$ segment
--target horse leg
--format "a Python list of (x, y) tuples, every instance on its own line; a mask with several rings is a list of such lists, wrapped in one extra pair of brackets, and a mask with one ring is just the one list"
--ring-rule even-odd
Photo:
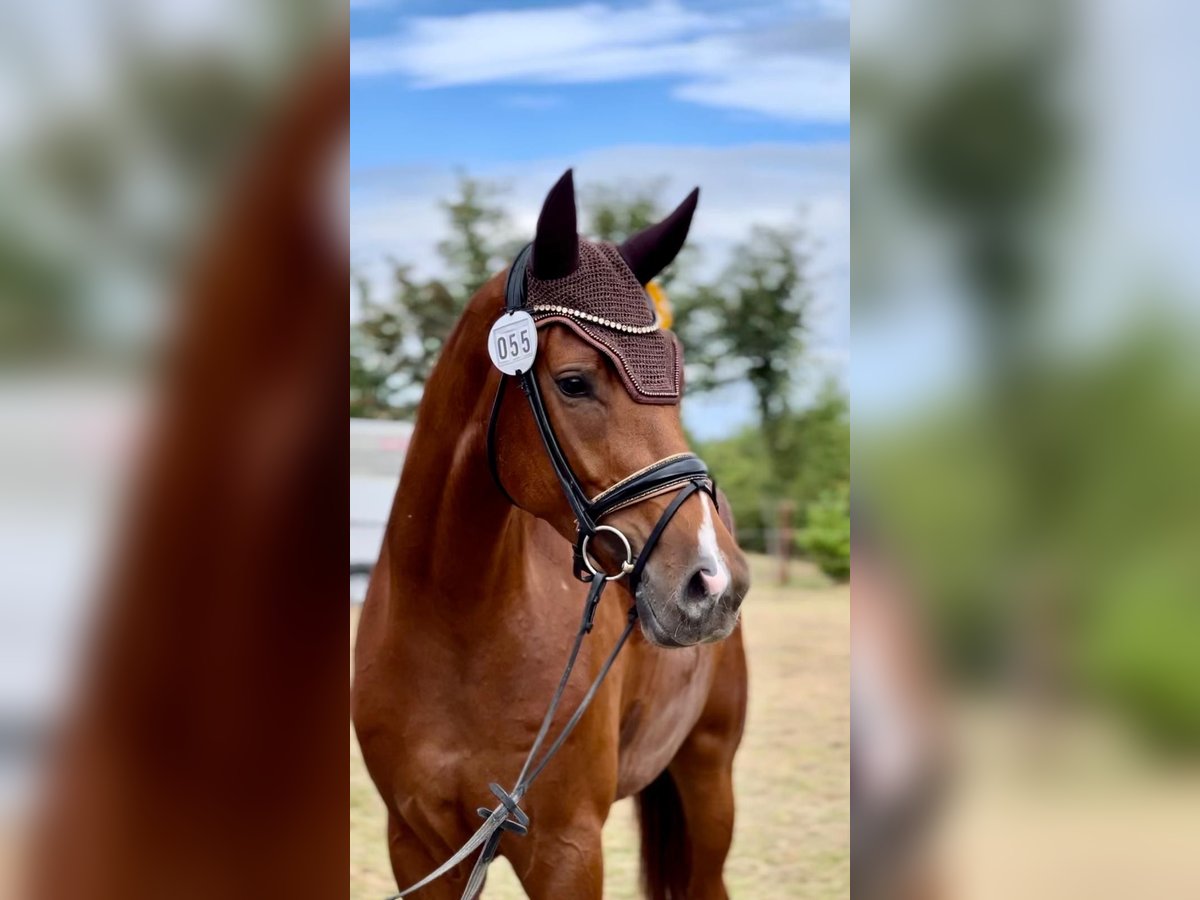
[(690, 870), (686, 895), (690, 900), (728, 900), (723, 878), (723, 868), (732, 842), (735, 808), (732, 775), (733, 760), (743, 733), (747, 704), (747, 673), (740, 627), (722, 646), (720, 667), (701, 717), (661, 777), (669, 777), (677, 794), (689, 847)]
[(598, 900), (603, 897), (603, 860), (601, 836), (602, 821), (588, 821), (539, 832), (537, 824), (526, 837), (506, 837), (507, 848), (505, 852), (529, 898), (533, 900), (556, 900), (563, 898)]
[(729, 900), (723, 878), (723, 870), (733, 837), (734, 813), (734, 796), (732, 780), (732, 749), (725, 741), (715, 740), (712, 734), (693, 733), (681, 748), (667, 769), (678, 793), (689, 844), (691, 865), (686, 896), (691, 900)]
[[(388, 846), (391, 863), (398, 890), (403, 890), (423, 878), (440, 865), (446, 858), (435, 858), (425, 845), (401, 818), (389, 813), (388, 826)], [(430, 899), (459, 900), (466, 883), (474, 857), (469, 862), (460, 865), (416, 893), (422, 900)]]

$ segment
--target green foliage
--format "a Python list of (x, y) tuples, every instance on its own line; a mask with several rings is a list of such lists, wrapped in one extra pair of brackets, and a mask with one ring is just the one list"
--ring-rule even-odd
[(760, 552), (767, 551), (767, 532), (770, 522), (770, 510), (765, 508), (772, 495), (766, 456), (760, 434), (754, 429), (747, 429), (729, 438), (694, 444), (697, 453), (703, 457), (727, 498), (736, 519), (739, 542), (744, 549)]
[(351, 415), (378, 418), (409, 418), (415, 412), (425, 383), (450, 332), (471, 296), (498, 270), (504, 267), (511, 250), (506, 213), (496, 203), (499, 189), (463, 176), (459, 182), (459, 197), (441, 204), (450, 225), (450, 236), (438, 244), (437, 251), (445, 263), (446, 278), (423, 281), (413, 277), (412, 267), (389, 257), (390, 291), (386, 297), (374, 297), (369, 281), (360, 275), (353, 278), (360, 305), (360, 320), (351, 327), (350, 351)]
[(1200, 603), (1196, 603), (1196, 565), (1180, 565), (1177, 548), (1166, 548), (1122, 567), (1118, 580), (1103, 586), (1081, 627), (1075, 662), (1084, 682), (1107, 697), (1160, 746), (1176, 749), (1200, 749), (1200, 654), (1197, 650), (1197, 637), (1200, 633)]
[(781, 500), (791, 501), (798, 515), (797, 526), (804, 524), (806, 510), (827, 492), (849, 482), (850, 435), (846, 397), (835, 387), (829, 384), (812, 405), (802, 411), (790, 413), (780, 424), (783, 446), (788, 448), (786, 476), (780, 487), (773, 476), (766, 446), (759, 429), (751, 427), (729, 438), (698, 444), (697, 450), (707, 462), (729, 500), (737, 521), (739, 542), (747, 549), (763, 552), (769, 551), (767, 536), (775, 526), (776, 509)]
[(766, 444), (768, 469), (776, 484), (788, 481), (791, 452), (785, 433), (790, 403), (796, 384), (796, 374), (803, 350), (811, 297), (806, 274), (807, 259), (797, 246), (801, 237), (793, 230), (755, 227), (749, 240), (735, 248), (729, 263), (714, 284), (701, 286), (676, 301), (676, 328), (688, 352), (690, 390), (704, 391), (744, 380), (753, 387), (762, 437)]
[[(582, 193), (583, 206), (587, 211), (585, 233), (595, 239), (619, 244), (632, 235), (661, 220), (666, 213), (660, 201), (662, 181), (655, 181), (645, 185), (622, 188), (605, 185), (598, 185), (585, 188)], [(670, 289), (680, 272), (687, 270), (695, 259), (695, 250), (685, 245), (676, 260), (657, 276), (657, 282), (665, 289)]]
[(502, 192), (498, 187), (461, 175), (459, 181), (459, 197), (441, 203), (450, 227), (450, 237), (438, 243), (437, 250), (450, 274), (451, 290), (460, 306), (464, 305), (494, 273), (507, 265), (512, 255), (508, 238), (510, 227), (507, 213), (497, 204)]
[(350, 416), (354, 418), (388, 418), (391, 411), (390, 392), (388, 386), (388, 374), (384, 367), (372, 359), (372, 352), (357, 329), (352, 328), (350, 336)]
[(1200, 555), (1196, 551), (1196, 510), (1200, 508), (1200, 484), (1194, 472), (1200, 440), (1200, 387), (1191, 352), (1161, 334), (1129, 338), (1119, 352), (1066, 366), (1058, 364), (1013, 387), (1012, 418), (994, 416), (974, 397), (879, 440), (862, 439), (857, 448), (880, 527), (928, 611), (946, 667), (965, 680), (996, 682), (1019, 674), (1045, 693), (1087, 694), (1115, 710), (1159, 745), (1200, 752), (1200, 603)]
[(357, 398), (360, 410), (375, 417), (408, 417), (415, 411), (424, 385), (445, 340), (466, 303), (467, 296), (438, 280), (423, 282), (413, 279), (410, 267), (390, 259), (392, 290), (390, 296), (376, 300), (365, 280), (358, 280), (361, 318), (352, 330), (350, 353), (351, 367), (352, 409), (356, 403), (355, 384), (372, 386), (371, 399)]
[(806, 525), (800, 534), (799, 544), (817, 564), (825, 574), (837, 581), (847, 581), (850, 574), (850, 504), (848, 483), (827, 492), (817, 501), (809, 505), (806, 512)]
[(619, 243), (635, 233), (659, 221), (663, 215), (659, 199), (662, 186), (660, 181), (648, 185), (624, 189), (605, 185), (590, 186), (581, 192), (583, 204), (588, 211), (584, 232), (596, 240)]

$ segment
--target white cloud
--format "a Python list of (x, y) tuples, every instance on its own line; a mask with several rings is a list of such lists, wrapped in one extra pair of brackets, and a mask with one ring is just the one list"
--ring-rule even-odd
[(839, 39), (844, 13), (821, 8), (809, 12), (812, 18), (796, 20), (794, 12), (774, 11), (787, 17), (773, 22), (690, 11), (675, 0), (655, 0), (639, 7), (610, 7), (596, 2), (567, 7), (493, 11), (454, 16), (412, 18), (394, 35), (355, 39), (351, 44), (351, 74), (359, 77), (394, 73), (409, 77), (414, 88), (425, 89), (501, 82), (535, 84), (594, 83), (653, 77), (678, 79), (672, 94), (685, 101), (754, 112), (788, 120), (844, 121), (848, 115), (849, 93), (848, 48)]
[(719, 107), (748, 110), (783, 119), (806, 119), (832, 121), (843, 119), (848, 111), (850, 74), (848, 66), (829, 60), (799, 57), (762, 60), (754, 66), (734, 67), (722, 75), (686, 82), (672, 92), (679, 99)]
[[(473, 176), (504, 184), (509, 189), (503, 201), (519, 231), (531, 233), (547, 189), (571, 165), (582, 192), (590, 184), (648, 183), (664, 176), (663, 203), (682, 198), (695, 184), (701, 187), (701, 202), (689, 241), (705, 248), (705, 265), (719, 266), (730, 246), (743, 239), (753, 224), (781, 225), (793, 222), (803, 213), (815, 241), (823, 245), (823, 268), (833, 269), (849, 262), (849, 182), (848, 151), (845, 144), (757, 144), (730, 147), (616, 146), (586, 152), (572, 158), (553, 158), (525, 163), (503, 163), (471, 170)], [(455, 176), (452, 167), (404, 166), (351, 173), (351, 236), (354, 259), (365, 262), (391, 253), (414, 263), (427, 275), (436, 272), (435, 244), (444, 234), (444, 221), (437, 202), (455, 192)]]
[(532, 111), (543, 111), (561, 107), (564, 102), (562, 97), (554, 94), (536, 93), (516, 93), (501, 99), (503, 104), (511, 108)]
[[(642, 49), (698, 32), (717, 23), (705, 16), (688, 12), (672, 0), (659, 0), (641, 8), (619, 10), (592, 3), (578, 6), (480, 12), (456, 16), (412, 18), (398, 35), (352, 40), (351, 72), (357, 74), (400, 72), (412, 76), (420, 87), (439, 87), (510, 79), (601, 80), (620, 74), (620, 67), (635, 62)], [(660, 65), (649, 58), (640, 62), (639, 68)]]
[[(849, 348), (849, 154), (847, 145), (760, 144), (721, 148), (701, 147), (622, 146), (591, 151), (573, 159), (555, 158), (528, 163), (506, 163), (472, 171), (472, 175), (509, 186), (504, 201), (519, 235), (531, 235), (546, 191), (569, 165), (582, 192), (591, 184), (649, 183), (664, 175), (663, 204), (680, 201), (693, 186), (701, 185), (701, 199), (688, 243), (699, 249), (695, 273), (704, 280), (713, 277), (725, 263), (732, 248), (746, 238), (753, 224), (786, 225), (803, 222), (810, 242), (815, 318), (811, 343), (813, 358), (821, 360), (826, 370), (845, 378)], [(419, 275), (428, 277), (441, 271), (435, 244), (445, 236), (445, 222), (437, 201), (454, 194), (456, 177), (449, 167), (410, 166), (352, 173), (350, 212), (353, 267), (385, 289), (386, 255), (414, 264)], [(705, 436), (722, 432), (742, 421), (746, 399), (736, 391), (690, 405), (689, 426)]]

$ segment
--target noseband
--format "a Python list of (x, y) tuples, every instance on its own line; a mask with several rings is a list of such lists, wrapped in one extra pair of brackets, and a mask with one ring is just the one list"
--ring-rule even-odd
[[(670, 521), (686, 499), (698, 491), (704, 491), (717, 504), (715, 485), (704, 462), (692, 453), (680, 453), (660, 460), (628, 476), (590, 499), (572, 470), (553, 429), (534, 372), (530, 370), (502, 376), (492, 408), (487, 434), (487, 455), (493, 481), (513, 506), (519, 506), (503, 485), (496, 458), (496, 428), (506, 387), (510, 378), (517, 378), (527, 399), (544, 446), (561, 488), (575, 518), (577, 532), (574, 544), (574, 576), (584, 583), (599, 577), (612, 581), (628, 575), (630, 592), (635, 594), (649, 556)], [(607, 514), (670, 491), (679, 491), (651, 531), (635, 561), (629, 540), (615, 527), (599, 523)], [(588, 554), (588, 543), (599, 531), (616, 535), (626, 553), (619, 572), (608, 574), (597, 570)], [(505, 315), (510, 315), (526, 307), (526, 274), (532, 246), (527, 244), (517, 256), (508, 273), (505, 295)]]
[[(629, 610), (624, 630), (572, 715), (543, 755), (537, 758), (563, 696), (585, 636), (591, 632), (600, 598), (608, 582), (628, 576), (630, 593), (635, 597), (648, 557), (679, 508), (692, 494), (703, 491), (717, 503), (716, 487), (704, 463), (692, 453), (681, 453), (662, 459), (630, 475), (590, 499), (578, 481), (554, 433), (531, 365), (529, 371), (519, 370), (513, 375), (502, 375), (491, 412), (487, 435), (487, 454), (492, 477), (500, 491), (515, 506), (519, 506), (502, 484), (494, 451), (497, 422), (508, 379), (516, 378), (523, 389), (553, 468), (576, 521), (577, 533), (574, 545), (574, 575), (590, 585), (580, 623), (564, 671), (513, 789), (507, 792), (498, 782), (488, 786), (499, 802), (493, 810), (483, 806), (477, 811), (486, 821), (452, 857), (420, 881), (387, 900), (396, 900), (414, 893), (466, 861), (475, 850), (482, 848), (462, 894), (463, 900), (477, 897), (504, 830), (523, 836), (531, 822), (519, 805), (529, 788), (566, 741), (595, 696), (637, 622), (636, 600)], [(606, 515), (673, 490), (677, 493), (658, 519), (634, 561), (630, 540), (618, 529), (600, 522)], [(590, 540), (601, 531), (616, 535), (626, 556), (617, 572), (610, 574), (597, 569), (587, 551)], [(517, 256), (506, 279), (505, 316), (523, 309), (526, 300), (525, 277), (532, 245), (527, 245)]]

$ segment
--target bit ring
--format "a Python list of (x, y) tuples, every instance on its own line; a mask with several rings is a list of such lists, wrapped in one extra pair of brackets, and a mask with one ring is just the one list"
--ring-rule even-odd
[(600, 525), (595, 528), (595, 533), (605, 531), (615, 535), (620, 540), (624, 547), (626, 559), (621, 564), (620, 572), (611, 575), (596, 568), (588, 554), (588, 543), (592, 535), (585, 535), (580, 545), (581, 556), (585, 566), (593, 576), (603, 577), (607, 581), (618, 580), (634, 570), (632, 549), (629, 541), (621, 531), (614, 527), (607, 525)]

